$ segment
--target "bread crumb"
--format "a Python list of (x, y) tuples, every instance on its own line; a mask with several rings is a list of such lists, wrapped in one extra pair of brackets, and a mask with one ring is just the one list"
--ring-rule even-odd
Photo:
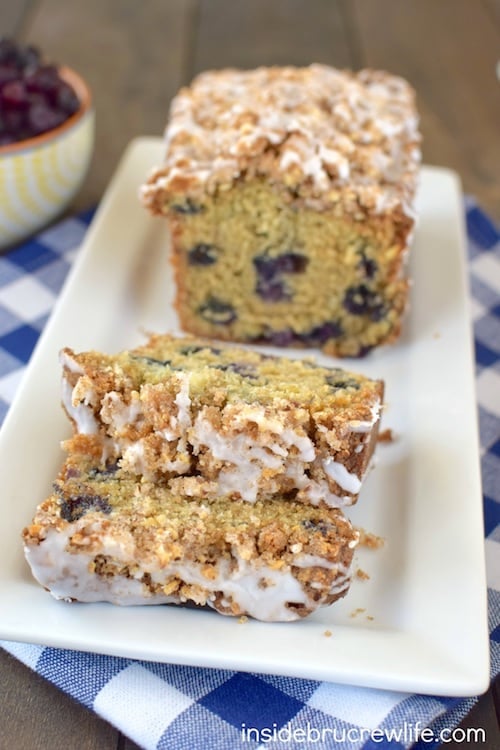
[(364, 613), (367, 610), (364, 608), (357, 608), (351, 612), (350, 615), (351, 618), (355, 618), (356, 617), (360, 614)]
[(363, 580), (368, 580), (370, 579), (370, 575), (362, 569), (358, 568), (355, 573), (357, 579)]
[(385, 541), (382, 537), (367, 531), (359, 526), (358, 530), (360, 537), (359, 538), (359, 546), (367, 547), (370, 549), (379, 549), (385, 545)]
[(395, 438), (394, 432), (391, 428), (387, 428), (379, 432), (377, 439), (377, 443), (390, 443), (394, 442)]
[(329, 638), (330, 637), (332, 636), (332, 631), (328, 630), (325, 630), (324, 632), (324, 636)]
[(370, 621), (373, 621), (375, 619), (374, 616), (368, 615), (366, 615), (366, 619)]
[(248, 617), (245, 615), (241, 615), (238, 620), (238, 624), (243, 624), (247, 622), (248, 622)]

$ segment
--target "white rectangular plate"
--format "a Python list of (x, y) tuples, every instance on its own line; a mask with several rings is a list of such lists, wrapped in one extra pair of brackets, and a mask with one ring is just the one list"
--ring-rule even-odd
[[(106, 604), (70, 604), (55, 600), (34, 582), (23, 556), (20, 531), (31, 520), (36, 505), (48, 494), (62, 458), (59, 441), (70, 433), (60, 406), (58, 352), (61, 347), (115, 351), (141, 343), (144, 331), (177, 330), (164, 221), (151, 218), (138, 202), (138, 188), (153, 165), (162, 159), (162, 139), (140, 138), (129, 146), (94, 220), (54, 312), (38, 344), (16, 398), (0, 434), (1, 517), (0, 540), (0, 638), (150, 660), (278, 674), (384, 688), (452, 695), (472, 695), (486, 690), (488, 682), (488, 649), (481, 493), (472, 350), (467, 295), (462, 203), (459, 183), (453, 172), (424, 167), (418, 199), (419, 223), (411, 258), (411, 271), (414, 281), (410, 312), (401, 341), (359, 360), (339, 363), (386, 380), (387, 407), (382, 426), (393, 429), (395, 441), (377, 446), (377, 465), (367, 478), (358, 504), (348, 514), (355, 523), (384, 538), (385, 546), (380, 550), (359, 549), (354, 566), (369, 573), (369, 581), (355, 578), (347, 598), (302, 621), (289, 624), (245, 623), (210, 612), (170, 606), (118, 607)], [(289, 351), (290, 356), (304, 356), (302, 351)]]

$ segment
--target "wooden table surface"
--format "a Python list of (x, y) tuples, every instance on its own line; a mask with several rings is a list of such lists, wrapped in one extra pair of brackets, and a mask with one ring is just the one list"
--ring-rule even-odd
[[(424, 143), (424, 162), (449, 167), (460, 173), (465, 192), (474, 196), (496, 221), (500, 221), (500, 0), (247, 0), (65, 0), (0, 0), (0, 32), (37, 45), (53, 60), (73, 67), (85, 77), (93, 92), (97, 116), (96, 148), (87, 180), (70, 210), (77, 211), (97, 204), (127, 143), (137, 135), (161, 135), (169, 102), (176, 90), (203, 69), (230, 66), (249, 68), (257, 65), (322, 63), (351, 68), (370, 67), (383, 68), (408, 78), (417, 90)], [(134, 750), (136, 744), (0, 650), (0, 695), (3, 703), (0, 724), (0, 750)], [(486, 727), (489, 740), (485, 747), (493, 749), (498, 733), (492, 689), (465, 720), (469, 725)]]

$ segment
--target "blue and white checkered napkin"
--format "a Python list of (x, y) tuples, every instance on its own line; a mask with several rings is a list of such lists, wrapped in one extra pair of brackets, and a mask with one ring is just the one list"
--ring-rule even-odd
[[(25, 644), (4, 643), (0, 645), (107, 720), (144, 748), (182, 748), (211, 750), (265, 748), (381, 748), (433, 748), (452, 737), (454, 730), (476, 700), (414, 695), (337, 685), (308, 680), (152, 663)], [(466, 205), (470, 260), (470, 274), (476, 350), (488, 576), (492, 678), (500, 673), (500, 384), (500, 233), (471, 201)], [(53, 306), (90, 220), (89, 214), (63, 222), (0, 258), (0, 419), (4, 417), (39, 334)], [(462, 729), (455, 739), (463, 739)], [(415, 745), (415, 738), (425, 728)]]

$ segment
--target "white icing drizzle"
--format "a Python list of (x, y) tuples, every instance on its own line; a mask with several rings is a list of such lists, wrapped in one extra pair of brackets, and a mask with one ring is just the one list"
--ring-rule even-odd
[(63, 376), (62, 380), (61, 395), (62, 403), (68, 415), (74, 422), (79, 433), (89, 435), (99, 433), (99, 427), (94, 414), (94, 410), (91, 405), (93, 398), (93, 393), (91, 389), (85, 394), (82, 400), (75, 398), (75, 390), (70, 384), (67, 378)]
[(126, 470), (134, 473), (143, 475), (147, 478), (150, 478), (151, 472), (146, 460), (145, 455), (144, 445), (143, 441), (139, 439), (122, 449), (122, 455), (121, 466)]
[[(234, 430), (227, 433), (220, 433), (206, 416), (206, 409), (201, 409), (195, 420), (189, 439), (195, 454), (199, 453), (201, 449), (208, 448), (212, 457), (225, 463), (220, 470), (217, 481), (218, 492), (225, 494), (239, 493), (243, 499), (252, 502), (256, 500), (260, 485), (270, 470), (278, 475), (286, 474), (296, 468), (312, 461), (316, 454), (314, 446), (309, 437), (285, 426), (284, 422), (277, 418), (269, 418), (265, 413), (264, 407), (256, 406), (248, 406), (237, 414), (232, 422)], [(259, 432), (257, 436), (244, 432), (249, 423), (258, 424)], [(273, 442), (268, 441), (266, 434), (273, 434)], [(296, 449), (295, 453), (291, 454), (291, 449)], [(264, 481), (269, 482), (269, 476)]]
[(180, 388), (175, 398), (175, 402), (178, 408), (178, 412), (175, 424), (182, 431), (187, 430), (191, 424), (191, 401), (189, 393), (190, 393), (190, 378), (189, 373), (182, 373), (177, 375), (177, 377), (180, 382)]
[(331, 570), (335, 570), (342, 574), (347, 575), (349, 568), (339, 563), (328, 560), (317, 555), (307, 554), (303, 554), (293, 560), (293, 566), (303, 568), (319, 567)]
[(130, 399), (127, 404), (122, 395), (114, 391), (105, 394), (103, 398), (100, 413), (101, 418), (104, 423), (112, 425), (114, 431), (118, 438), (127, 427), (140, 423), (144, 418), (142, 405), (139, 393), (135, 391), (130, 392)]
[[(290, 621), (298, 619), (299, 614), (286, 603), (302, 605), (313, 611), (319, 604), (311, 599), (293, 574), (289, 565), (277, 570), (261, 563), (261, 559), (247, 561), (238, 556), (237, 551), (233, 549), (234, 560), (220, 559), (215, 577), (209, 579), (203, 576), (201, 564), (187, 561), (173, 561), (165, 565), (158, 561), (149, 563), (142, 569), (134, 564), (134, 547), (132, 538), (126, 534), (118, 540), (107, 534), (102, 534), (100, 552), (119, 563), (137, 568), (133, 577), (115, 576), (100, 576), (93, 572), (91, 564), (95, 554), (84, 550), (76, 552), (68, 550), (68, 543), (78, 527), (78, 522), (62, 530), (49, 529), (46, 538), (37, 545), (25, 545), (25, 555), (35, 577), (41, 585), (47, 588), (55, 598), (68, 600), (75, 599), (86, 602), (107, 601), (122, 605), (176, 603), (185, 600), (177, 595), (157, 593), (152, 594), (140, 579), (147, 571), (155, 584), (165, 585), (174, 577), (199, 588), (199, 602), (213, 607), (214, 596), (221, 591), (227, 603), (234, 602), (240, 611), (262, 621)], [(339, 563), (334, 563), (312, 555), (303, 555), (292, 562), (292, 566), (303, 568), (317, 566), (338, 571), (328, 594), (340, 594), (349, 587), (349, 570)]]
[(286, 475), (292, 479), (293, 485), (298, 491), (298, 498), (304, 500), (313, 505), (318, 505), (322, 502), (326, 503), (329, 507), (341, 507), (353, 504), (353, 497), (348, 495), (339, 495), (331, 490), (327, 480), (317, 479), (312, 479), (305, 471), (306, 467), (302, 464), (298, 462), (290, 462), (286, 471)]
[[(123, 442), (118, 447), (118, 452), (122, 452), (121, 466), (126, 470), (134, 473), (143, 475), (146, 479), (156, 479), (158, 472), (153, 469), (147, 457), (146, 439), (141, 438), (136, 441), (130, 442), (126, 447)], [(178, 442), (174, 444), (173, 452), (174, 458), (171, 458), (167, 451), (164, 451), (160, 457), (155, 455), (155, 461), (158, 460), (158, 470), (167, 474), (176, 474), (183, 475), (190, 469), (190, 461), (186, 446), (187, 444), (186, 439), (176, 441)]]
[(326, 474), (341, 487), (346, 491), (355, 494), (360, 492), (362, 482), (357, 475), (348, 471), (344, 465), (336, 461), (330, 456), (322, 461), (322, 463)]
[(59, 356), (59, 360), (62, 367), (67, 369), (71, 372), (83, 375), (84, 371), (80, 365), (74, 358), (70, 356), (67, 350), (62, 350)]
[(379, 419), (382, 406), (380, 400), (371, 406), (372, 418), (369, 420), (353, 420), (349, 423), (349, 427), (352, 432), (359, 433), (367, 433), (371, 431), (373, 427)]

